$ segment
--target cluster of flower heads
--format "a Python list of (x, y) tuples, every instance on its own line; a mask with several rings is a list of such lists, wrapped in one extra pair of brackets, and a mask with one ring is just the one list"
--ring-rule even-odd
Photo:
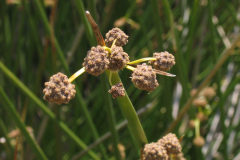
[[(204, 138), (200, 135), (200, 124), (206, 122), (208, 118), (208, 116), (211, 112), (211, 109), (209, 104), (216, 95), (215, 89), (212, 87), (208, 87), (198, 94), (197, 98), (193, 100), (193, 104), (196, 108), (197, 106), (198, 111), (195, 119), (191, 119), (189, 122), (189, 128), (191, 129), (195, 129), (195, 134), (196, 136), (193, 141), (193, 144), (198, 147), (202, 147), (205, 143), (205, 142)], [(191, 91), (191, 96), (194, 96), (197, 92), (196, 88)], [(205, 130), (204, 129), (203, 127), (201, 131)]]
[[(156, 78), (156, 74), (160, 74), (170, 76), (175, 76), (163, 71), (169, 71), (175, 63), (175, 59), (173, 55), (167, 52), (154, 53), (153, 57), (142, 58), (142, 59), (130, 62), (129, 55), (123, 50), (122, 46), (128, 44), (128, 36), (122, 31), (118, 28), (114, 28), (106, 34), (105, 42), (106, 46), (99, 46), (93, 47), (88, 51), (83, 63), (83, 68), (81, 69), (68, 79), (65, 75), (64, 84), (62, 79), (58, 82), (50, 80), (52, 82), (46, 82), (44, 92), (45, 93), (44, 98), (45, 100), (59, 104), (64, 103), (68, 103), (70, 99), (74, 97), (76, 91), (70, 92), (73, 90), (68, 90), (61, 88), (62, 86), (57, 84), (61, 81), (61, 84), (72, 86), (71, 82), (81, 74), (85, 71), (92, 75), (97, 76), (103, 73), (107, 68), (110, 72), (117, 72), (125, 68), (129, 69), (133, 71), (132, 76), (130, 77), (133, 83), (138, 89), (145, 90), (151, 93), (159, 85)], [(122, 84), (115, 84), (109, 92), (115, 98), (125, 96), (124, 89)], [(147, 65), (147, 63), (139, 64), (139, 63), (148, 61), (150, 65)]]
[(142, 155), (142, 159), (145, 160), (167, 160), (171, 159), (171, 155), (172, 156), (176, 157), (182, 160), (186, 159), (183, 156), (182, 152), (182, 148), (178, 139), (175, 134), (169, 133), (157, 142), (155, 143), (146, 144), (143, 149)]

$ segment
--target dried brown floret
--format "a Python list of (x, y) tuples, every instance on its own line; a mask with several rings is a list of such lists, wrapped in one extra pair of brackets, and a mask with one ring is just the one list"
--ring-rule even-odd
[(91, 74), (97, 76), (100, 74), (101, 74), (106, 70), (109, 63), (109, 60), (107, 56), (108, 56), (108, 52), (104, 50), (105, 49), (101, 46), (99, 45), (96, 47), (92, 47), (90, 51), (88, 51), (86, 58), (84, 60), (83, 66), (84, 66), (86, 71)]
[(168, 154), (177, 154), (181, 153), (182, 148), (178, 139), (175, 134), (170, 133), (168, 134), (158, 141), (158, 144), (164, 147), (165, 147), (165, 150), (166, 148)]
[(212, 87), (207, 87), (204, 91), (204, 95), (206, 98), (210, 100), (211, 99), (216, 95), (215, 89)]
[(189, 127), (190, 129), (194, 129), (195, 127), (195, 120), (191, 119), (189, 122)]
[(59, 72), (51, 77), (50, 76), (50, 81), (45, 83), (45, 88), (43, 91), (45, 95), (44, 95), (43, 99), (49, 101), (47, 102), (54, 103), (59, 104), (59, 105), (63, 103), (68, 104), (71, 99), (75, 97), (75, 93), (76, 93), (75, 89), (75, 85), (70, 83), (66, 75), (63, 74)]
[(202, 122), (206, 121), (208, 118), (208, 117), (203, 114), (205, 113), (200, 112), (198, 113), (197, 113), (196, 117)]
[(202, 98), (197, 98), (193, 100), (193, 105), (196, 106), (205, 107), (206, 106), (208, 102), (207, 103), (206, 99)]
[(175, 66), (175, 57), (171, 54), (165, 51), (166, 52), (154, 53), (153, 57), (157, 59), (155, 60), (151, 60), (150, 63), (155, 69), (163, 71), (169, 71), (174, 64)]
[(115, 45), (118, 46), (122, 46), (127, 44), (128, 42), (128, 37), (130, 37), (126, 35), (121, 29), (117, 28), (114, 28), (107, 33), (106, 34), (106, 38), (105, 40), (106, 46), (110, 48), (112, 45), (112, 44), (116, 38), (116, 40)]
[(167, 152), (164, 147), (159, 145), (155, 143), (149, 143), (151, 144), (146, 144), (143, 149), (143, 160), (168, 160), (168, 157)]
[(202, 147), (205, 143), (205, 141), (203, 137), (199, 136), (195, 138), (194, 137), (193, 144), (198, 147)]
[(125, 91), (124, 93), (125, 90), (122, 83), (120, 83), (120, 82), (112, 86), (110, 90), (108, 91), (111, 95), (112, 93), (112, 96), (114, 99), (118, 97), (122, 97), (125, 96)]
[(109, 62), (110, 62), (108, 66), (108, 68), (114, 71), (122, 70), (127, 64), (129, 61), (129, 57), (127, 53), (125, 52), (123, 52), (123, 48), (121, 47), (119, 47), (115, 45), (111, 48), (111, 54), (109, 58)]

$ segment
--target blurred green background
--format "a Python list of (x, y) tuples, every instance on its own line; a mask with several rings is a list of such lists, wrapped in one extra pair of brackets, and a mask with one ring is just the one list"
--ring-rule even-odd
[[(115, 120), (109, 119), (109, 111), (107, 107), (105, 95), (109, 94), (104, 87), (104, 82), (108, 80), (100, 76), (96, 77), (85, 73), (74, 81), (78, 88), (76, 97), (67, 105), (60, 105), (50, 104), (43, 100), (43, 94), (44, 82), (48, 81), (50, 77), (58, 72), (63, 72), (69, 77), (81, 68), (86, 53), (96, 42), (92, 33), (87, 32), (87, 24), (84, 15), (85, 10), (89, 10), (99, 26), (103, 36), (114, 27), (120, 27), (129, 37), (129, 43), (122, 48), (129, 54), (131, 61), (144, 57), (151, 57), (154, 52), (167, 51), (175, 56), (176, 64), (169, 73), (176, 74), (175, 78), (158, 75), (159, 87), (153, 92), (149, 94), (134, 87), (130, 78), (132, 71), (125, 69), (119, 72), (120, 77), (136, 111), (140, 113), (139, 117), (149, 142), (155, 142), (170, 131), (176, 134), (178, 138), (185, 135), (181, 143), (183, 152), (186, 159), (208, 160), (215, 159), (224, 160), (229, 159), (240, 160), (240, 153), (240, 125), (239, 121), (240, 113), (239, 93), (240, 93), (239, 57), (240, 35), (240, 0), (220, 1), (212, 0), (93, 0), (0, 0), (0, 129), (0, 160), (12, 160), (15, 154), (19, 160), (42, 159), (46, 158), (55, 160), (92, 159), (119, 159), (113, 148), (116, 143), (121, 143), (120, 153), (124, 159), (139, 159), (139, 151), (131, 132), (126, 125), (126, 121), (116, 100), (110, 99), (114, 110)], [(201, 90), (210, 85), (216, 90), (216, 96), (207, 103), (208, 120), (200, 124), (200, 134), (205, 140), (205, 145), (201, 148), (193, 146), (193, 140), (196, 136), (195, 130), (191, 130), (188, 126), (188, 120), (196, 118), (196, 113), (200, 112), (196, 107), (191, 105), (191, 90), (200, 86)], [(111, 121), (116, 121), (115, 124), (118, 129), (115, 138), (110, 136), (110, 127)], [(83, 152), (87, 145), (91, 147), (90, 152)], [(181, 110), (182, 112), (180, 119), (175, 121)], [(173, 123), (177, 124), (169, 130)], [(110, 84), (106, 87), (110, 90)], [(95, 142), (100, 140), (100, 144)]]

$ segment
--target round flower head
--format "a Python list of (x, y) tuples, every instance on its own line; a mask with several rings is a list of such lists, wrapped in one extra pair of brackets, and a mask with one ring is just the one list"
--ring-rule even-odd
[(126, 35), (123, 31), (118, 28), (114, 28), (111, 30), (107, 33), (106, 32), (106, 37), (105, 42), (107, 47), (111, 47), (115, 39), (116, 39), (115, 45), (118, 46), (122, 46), (127, 44), (128, 42), (128, 37), (130, 37)]
[(127, 53), (125, 52), (123, 52), (123, 48), (115, 45), (111, 48), (111, 54), (109, 58), (109, 62), (110, 62), (108, 66), (108, 68), (114, 71), (122, 70), (127, 64), (129, 61), (129, 57)]
[(161, 71), (169, 71), (174, 64), (175, 66), (175, 57), (171, 54), (165, 51), (166, 52), (154, 53), (153, 57), (157, 59), (155, 60), (151, 60), (150, 62), (151, 66), (152, 64), (154, 68)]
[(97, 47), (92, 47), (90, 51), (88, 51), (86, 58), (84, 60), (83, 66), (84, 66), (86, 71), (91, 74), (97, 76), (103, 73), (107, 67), (109, 63), (109, 60), (107, 56), (108, 56), (108, 52), (104, 50), (104, 48), (98, 45)]
[(146, 144), (143, 149), (143, 160), (168, 160), (168, 157), (167, 152), (164, 148), (163, 146), (158, 145), (155, 143), (149, 143), (151, 144)]
[(138, 89), (145, 90), (151, 92), (156, 89), (157, 86), (159, 85), (156, 78), (156, 74), (153, 70), (151, 66), (149, 66), (145, 63), (141, 64), (143, 65), (137, 65), (137, 66), (136, 70), (135, 68), (132, 74), (132, 81), (136, 88), (137, 87)]
[(123, 88), (123, 84), (121, 83), (116, 83), (118, 84), (113, 85), (109, 91), (108, 91), (111, 95), (112, 93), (112, 96), (114, 99), (118, 97), (122, 97), (125, 96), (124, 90), (126, 89)]
[(194, 137), (193, 144), (198, 147), (202, 147), (205, 143), (205, 141), (203, 137), (199, 136), (195, 138)]
[(209, 100), (213, 98), (216, 94), (215, 89), (212, 87), (207, 87), (204, 91), (204, 96)]
[(208, 117), (203, 114), (205, 113), (200, 112), (198, 113), (197, 113), (196, 117), (202, 122), (206, 121), (208, 118)]
[(51, 77), (49, 82), (45, 82), (45, 88), (43, 91), (45, 95), (44, 95), (43, 99), (49, 101), (47, 102), (54, 103), (59, 104), (59, 105), (63, 103), (68, 104), (71, 99), (75, 97), (75, 93), (76, 93), (75, 89), (75, 85), (70, 83), (66, 75), (63, 74), (59, 72)]
[(192, 119), (189, 121), (189, 125), (188, 125), (190, 129), (194, 129), (195, 127), (195, 120)]
[(166, 148), (168, 154), (177, 154), (181, 153), (182, 148), (178, 139), (175, 134), (170, 133), (168, 134), (158, 141), (158, 144), (164, 147), (165, 147), (165, 150)]
[(197, 98), (193, 100), (193, 105), (196, 106), (205, 107), (207, 104), (208, 103), (205, 98)]

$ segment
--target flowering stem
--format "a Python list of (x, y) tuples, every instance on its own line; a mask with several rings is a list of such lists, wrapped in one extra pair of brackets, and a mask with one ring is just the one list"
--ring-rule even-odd
[(85, 67), (82, 68), (72, 75), (69, 79), (69, 81), (70, 83), (83, 73), (85, 72)]
[(194, 121), (195, 125), (195, 131), (196, 137), (199, 137), (200, 135), (200, 120), (199, 119), (195, 119)]
[[(138, 147), (142, 148), (144, 145), (148, 143), (147, 139), (141, 124), (139, 120), (135, 110), (126, 92), (124, 97), (118, 97), (117, 99), (123, 113), (123, 114), (128, 121), (129, 123), (129, 127), (130, 127), (137, 142), (138, 146)], [(112, 72), (112, 76), (111, 80), (112, 84), (115, 84), (121, 82), (121, 80), (117, 72)], [(109, 70), (106, 70), (107, 75), (109, 78), (110, 72)]]
[(132, 61), (127, 64), (137, 64), (143, 62), (144, 62), (152, 60), (156, 60), (156, 58), (150, 57), (144, 57), (146, 58), (142, 58), (134, 61)]

